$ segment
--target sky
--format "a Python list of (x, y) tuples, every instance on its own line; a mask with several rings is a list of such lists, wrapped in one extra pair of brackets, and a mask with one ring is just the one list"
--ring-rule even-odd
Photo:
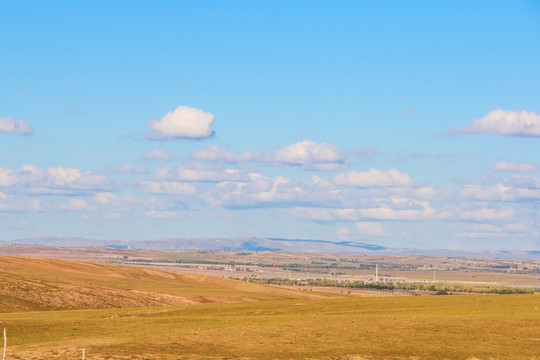
[(108, 240), (141, 240), (190, 237), (272, 237), (360, 242), (392, 247), (471, 249), (539, 250), (540, 244), (540, 1), (138, 1), (4, 1), (0, 1), (0, 239), (5, 241), (31, 237), (83, 237)]

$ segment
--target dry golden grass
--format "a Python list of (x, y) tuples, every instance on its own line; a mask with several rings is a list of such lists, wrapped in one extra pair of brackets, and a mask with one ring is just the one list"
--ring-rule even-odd
[[(473, 360), (540, 360), (540, 295), (451, 296), (364, 298), (352, 297), (328, 298), (314, 292), (301, 292), (197, 275), (185, 275), (131, 267), (49, 259), (13, 257), (0, 257), (0, 308), (18, 311), (0, 313), (0, 328), (8, 328), (8, 360), (77, 359), (81, 357), (81, 348), (86, 348), (88, 360), (120, 359), (124, 360), (161, 359), (167, 360), (238, 359), (250, 360), (297, 359), (361, 360), (403, 359), (414, 360), (448, 359)], [(92, 294), (86, 308), (97, 305), (100, 297), (111, 296), (106, 308), (119, 305), (118, 298), (127, 297), (122, 301), (133, 301), (138, 297), (165, 295), (187, 299), (199, 304), (180, 306), (85, 310), (39, 311), (21, 311), (21, 306), (50, 309), (50, 304), (41, 302), (40, 297), (56, 294), (62, 307), (64, 301), (72, 301), (69, 292), (83, 296), (87, 290)], [(25, 282), (24, 293), (33, 294), (28, 301), (6, 291), (5, 283), (15, 280)], [(86, 304), (77, 300), (68, 306), (79, 306)]]
[(292, 300), (187, 306), (179, 307), (14, 313), (2, 314), (0, 327), (8, 327), (10, 343), (9, 352), (10, 358), (31, 359), (73, 359), (83, 346), (87, 349), (87, 359), (337, 359), (467, 359), (476, 358), (481, 360), (496, 359), (533, 360), (540, 352), (540, 325), (539, 297), (535, 295), (515, 295), (475, 296), (364, 298), (317, 300)]
[(326, 297), (330, 295), (311, 293), (265, 286), (238, 281), (202, 275), (173, 273), (147, 268), (45, 258), (10, 256), (0, 256), (0, 312), (40, 310), (81, 309), (142, 307), (154, 306), (266, 300)]

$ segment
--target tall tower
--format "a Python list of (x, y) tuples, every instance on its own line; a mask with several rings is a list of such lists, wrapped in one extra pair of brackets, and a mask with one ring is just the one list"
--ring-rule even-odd
[(375, 282), (379, 282), (379, 273), (378, 268), (378, 264), (377, 262), (376, 267)]

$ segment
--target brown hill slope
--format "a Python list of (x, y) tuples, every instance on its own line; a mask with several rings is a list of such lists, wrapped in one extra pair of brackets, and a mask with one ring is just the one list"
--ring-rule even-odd
[(204, 303), (216, 303), (286, 299), (328, 297), (324, 294), (309, 293), (202, 275), (176, 273), (138, 267), (46, 258), (13, 256), (0, 256), (0, 312), (40, 310), (117, 308), (199, 304)]

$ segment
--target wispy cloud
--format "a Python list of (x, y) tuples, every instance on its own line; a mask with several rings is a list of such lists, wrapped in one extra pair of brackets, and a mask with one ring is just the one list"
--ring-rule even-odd
[(156, 150), (142, 152), (141, 157), (140, 155), (141, 160), (158, 160), (169, 161), (173, 159), (175, 155), (175, 151), (168, 151), (160, 149), (154, 149)]
[(382, 187), (405, 186), (409, 186), (413, 185), (413, 181), (408, 174), (394, 168), (385, 171), (378, 169), (369, 169), (371, 170), (361, 172), (357, 171), (351, 171), (339, 174), (333, 178), (333, 182), (338, 185), (346, 186), (367, 187)]
[(112, 172), (127, 173), (140, 173), (138, 174), (146, 173), (149, 171), (148, 170), (144, 168), (136, 168), (133, 166), (129, 164), (125, 164), (118, 167), (108, 167), (107, 170)]
[(175, 211), (167, 211), (149, 210), (151, 211), (147, 211), (144, 213), (146, 217), (153, 219), (175, 219), (179, 217), (179, 214)]
[(528, 163), (504, 162), (506, 161), (497, 161), (494, 165), (492, 169), (493, 172), (521, 172), (519, 173), (535, 172), (537, 169), (535, 165)]
[(67, 115), (81, 115), (82, 113), (79, 109), (72, 107), (67, 109), (66, 109), (63, 113)]
[(23, 120), (16, 120), (12, 118), (0, 118), (0, 133), (18, 134), (27, 135), (32, 135), (35, 131), (33, 127), (29, 125)]
[(365, 235), (379, 236), (384, 235), (386, 234), (388, 230), (386, 228), (382, 223), (378, 222), (368, 222), (362, 221), (364, 222), (356, 222), (355, 226), (357, 231)]

